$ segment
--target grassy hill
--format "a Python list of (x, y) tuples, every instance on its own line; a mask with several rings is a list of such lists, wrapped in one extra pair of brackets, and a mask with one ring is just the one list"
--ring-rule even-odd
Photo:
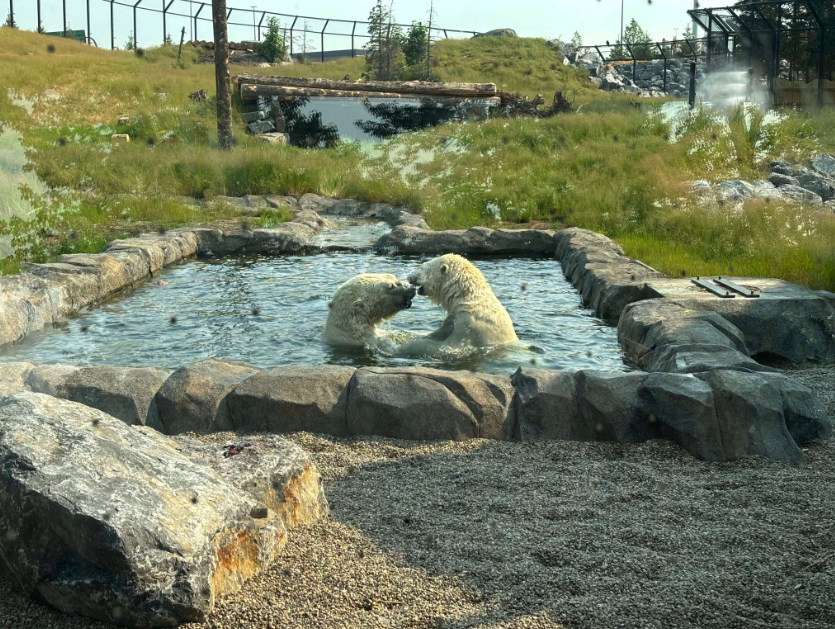
[[(19, 256), (0, 264), (0, 269), (16, 270), (21, 259), (44, 260), (63, 252), (96, 250), (109, 239), (143, 229), (234, 218), (234, 209), (196, 210), (175, 201), (177, 196), (316, 193), (406, 204), (438, 228), (537, 222), (595, 229), (619, 240), (631, 254), (670, 274), (742, 274), (778, 276), (819, 288), (835, 289), (835, 217), (804, 208), (749, 205), (740, 210), (703, 208), (690, 198), (684, 180), (762, 177), (767, 156), (789, 154), (800, 160), (814, 150), (835, 150), (835, 114), (832, 110), (789, 113), (779, 124), (751, 129), (738, 113), (725, 122), (702, 110), (672, 125), (645, 100), (640, 110), (629, 104), (635, 99), (594, 90), (583, 73), (563, 65), (561, 55), (537, 39), (484, 38), (442, 41), (433, 49), (433, 69), (443, 80), (493, 82), (506, 91), (549, 97), (558, 89), (572, 97), (580, 112), (544, 120), (498, 118), (479, 124), (451, 124), (396, 139), (369, 154), (349, 145), (313, 151), (267, 145), (246, 135), (242, 124), (236, 123), (237, 146), (230, 152), (217, 151), (214, 104), (190, 102), (188, 94), (201, 88), (214, 95), (213, 65), (195, 63), (195, 51), (186, 48), (182, 65), (175, 64), (176, 48), (152, 48), (139, 57), (131, 52), (100, 50), (75, 42), (4, 28), (0, 32), (0, 81), (11, 90), (0, 94), (0, 121), (16, 131), (29, 162), (27, 176), (36, 175), (50, 192), (27, 196), (35, 222), (13, 222), (4, 228), (14, 236)], [(312, 65), (231, 69), (330, 78), (359, 77), (365, 60), (357, 58)], [(110, 143), (111, 132), (128, 132), (133, 140), (124, 146)], [(132, 118), (125, 128), (115, 125), (120, 113)]]

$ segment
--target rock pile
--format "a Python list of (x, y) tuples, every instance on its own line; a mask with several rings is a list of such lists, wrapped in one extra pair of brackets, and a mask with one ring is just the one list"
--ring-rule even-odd
[(241, 113), (241, 119), (246, 123), (249, 132), (260, 137), (266, 142), (274, 144), (288, 144), (290, 135), (286, 133), (286, 121), (283, 113), (278, 103), (273, 100), (260, 99), (252, 105), (247, 105), (248, 111)]
[(742, 180), (729, 180), (712, 185), (705, 180), (689, 181), (691, 190), (707, 201), (728, 202), (739, 202), (745, 199), (762, 199), (787, 202), (797, 204), (804, 203), (826, 211), (835, 212), (835, 157), (827, 154), (819, 154), (814, 156), (808, 165), (798, 164), (793, 165), (784, 159), (771, 161), (768, 165), (771, 172), (767, 180), (762, 179), (749, 182)]
[[(549, 46), (558, 48), (563, 55), (563, 63), (585, 70), (589, 73), (589, 80), (603, 90), (652, 97), (669, 95), (678, 98), (685, 98), (689, 91), (689, 58), (672, 58), (667, 60), (666, 77), (666, 93), (664, 89), (664, 60), (642, 61), (635, 64), (633, 80), (633, 63), (605, 62), (596, 51), (577, 47), (559, 40), (550, 40)], [(697, 83), (703, 76), (703, 63), (700, 59), (697, 63)]]

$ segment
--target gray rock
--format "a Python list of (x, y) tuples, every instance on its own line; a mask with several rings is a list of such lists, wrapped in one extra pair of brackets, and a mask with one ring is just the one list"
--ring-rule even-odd
[(288, 529), (299, 525), (312, 524), (327, 516), (329, 507), (322, 487), (319, 473), (307, 453), (294, 443), (273, 435), (248, 435), (223, 444), (217, 443), (206, 444), (192, 438), (181, 436), (174, 438), (181, 454), (193, 461), (207, 466), (215, 471), (230, 485), (247, 494), (279, 515)]
[(412, 440), (436, 440), (478, 438), (512, 440), (514, 429), (514, 415), (512, 404), (514, 390), (508, 378), (464, 371), (447, 371), (415, 367), (411, 368), (363, 368), (357, 370), (351, 382), (347, 398), (347, 427), (350, 435), (373, 435)]
[(282, 132), (272, 132), (268, 133), (264, 133), (259, 136), (263, 141), (271, 144), (280, 145), (287, 145), (289, 142), (287, 134)]
[(450, 230), (438, 232), (402, 225), (380, 238), (374, 247), (380, 251), (405, 255), (439, 254), (454, 253), (465, 255), (498, 256), (516, 255), (549, 256), (554, 254), (556, 246), (553, 232), (549, 230), (537, 230), (529, 229), (519, 230), (491, 229), (483, 227), (474, 227), (467, 230)]
[(515, 30), (508, 28), (504, 28), (500, 29), (496, 29), (474, 35), (473, 38), (482, 37), (510, 37), (514, 38), (518, 36)]
[(811, 161), (811, 165), (815, 172), (831, 179), (835, 179), (835, 157), (827, 154), (818, 154), (813, 157)]
[(275, 128), (274, 123), (270, 120), (257, 120), (259, 121), (252, 122), (248, 124), (248, 129), (251, 133), (256, 134), (260, 134), (272, 132), (276, 129)]
[(240, 116), (241, 120), (246, 123), (250, 123), (258, 121), (263, 120), (268, 117), (268, 112), (261, 110), (257, 110), (253, 112), (249, 112), (241, 113)]
[(108, 367), (93, 366), (67, 370), (62, 377), (53, 379), (46, 391), (39, 391), (34, 385), (31, 390), (50, 394), (100, 410), (123, 421), (129, 425), (148, 425), (156, 429), (162, 428), (155, 418), (155, 414), (149, 412), (154, 397), (171, 372), (163, 369), (148, 367)]
[(556, 244), (555, 256), (561, 263), (564, 274), (580, 292), (584, 303), (595, 310), (598, 315), (608, 321), (617, 321), (624, 307), (629, 303), (662, 296), (647, 286), (647, 279), (662, 278), (663, 274), (640, 262), (627, 257), (618, 244), (601, 234), (578, 228), (569, 228), (557, 232), (554, 237)]
[(32, 363), (24, 362), (0, 362), (0, 399), (4, 397), (28, 390), (25, 383), (27, 378), (34, 366)]
[(81, 369), (76, 365), (59, 364), (51, 365), (37, 365), (30, 370), (25, 381), (26, 389), (33, 392), (46, 394), (57, 397), (61, 397), (61, 392), (64, 384), (68, 377)]
[(21, 393), (0, 401), (0, 528), (7, 533), (0, 538), (0, 551), (18, 584), (63, 612), (132, 627), (164, 627), (186, 622), (204, 622), (216, 599), (239, 590), (243, 582), (271, 562), (285, 541), (285, 528), (279, 516), (223, 480), (218, 473), (179, 454), (176, 443), (150, 429), (129, 427), (123, 422), (89, 407), (41, 394)]
[(663, 372), (687, 374), (696, 373), (718, 369), (728, 369), (757, 372), (762, 371), (775, 371), (771, 368), (760, 364), (741, 352), (723, 345), (695, 344), (667, 344), (656, 349), (649, 360), (645, 359), (647, 372)]
[(759, 179), (752, 182), (752, 186), (754, 187), (754, 197), (757, 198), (771, 200), (777, 200), (781, 198), (780, 191), (776, 188), (774, 184), (769, 181)]
[(205, 252), (217, 255), (232, 255), (255, 254), (278, 255), (308, 253), (317, 249), (312, 243), (312, 239), (317, 230), (307, 225), (295, 222), (288, 222), (271, 229), (242, 230), (231, 232), (218, 232), (219, 236), (215, 242), (211, 243), (204, 241), (207, 246)]
[(237, 431), (278, 433), (302, 431), (340, 436), (348, 434), (346, 427), (346, 414), (349, 382), (354, 374), (354, 368), (334, 365), (317, 366), (285, 366), (259, 372), (237, 385), (226, 399), (232, 424)]
[(692, 192), (700, 196), (711, 196), (713, 191), (710, 183), (706, 180), (694, 180), (685, 182), (690, 190)]
[(618, 337), (628, 360), (645, 369), (654, 360), (653, 354), (662, 347), (670, 345), (685, 345), (692, 346), (704, 345), (724, 347), (748, 355), (742, 332), (735, 326), (715, 312), (693, 312), (667, 299), (650, 299), (627, 305), (618, 323)]
[(797, 463), (803, 454), (788, 430), (785, 419), (783, 398), (780, 388), (781, 382), (771, 374), (748, 373), (737, 371), (715, 370), (697, 375), (710, 385), (713, 390), (723, 449), (727, 460), (732, 460), (749, 455), (760, 455), (776, 461)]
[(737, 201), (747, 198), (752, 198), (755, 194), (754, 187), (749, 182), (741, 180), (729, 180), (717, 184), (712, 187), (718, 199), (726, 200)]
[(799, 186), (791, 185), (781, 186), (779, 190), (783, 198), (791, 202), (798, 203), (803, 203), (818, 207), (823, 207), (823, 199), (817, 194)]
[(823, 208), (825, 211), (829, 211), (830, 212), (835, 213), (835, 199), (829, 199), (831, 200), (825, 202)]
[(640, 387), (639, 394), (653, 424), (657, 424), (661, 436), (677, 443), (696, 457), (709, 461), (727, 461), (722, 442), (722, 437), (716, 412), (713, 392), (709, 384), (693, 375), (662, 373), (654, 373), (649, 375)]
[(524, 442), (543, 440), (567, 440), (590, 441), (596, 438), (594, 426), (587, 423), (580, 412), (576, 396), (574, 373), (562, 371), (520, 368), (512, 376), (511, 381), (516, 391), (514, 406), (518, 428), (515, 437)]
[(769, 168), (772, 173), (776, 173), (789, 176), (793, 176), (795, 173), (794, 169), (791, 164), (787, 161), (783, 159), (779, 159), (768, 163)]
[(776, 172), (772, 172), (770, 176), (768, 177), (768, 181), (777, 187), (787, 185), (798, 185), (798, 181), (795, 177)]
[(210, 359), (180, 368), (167, 379), (157, 393), (153, 405), (156, 418), (163, 432), (171, 435), (189, 432), (203, 434), (232, 430), (233, 426), (225, 399), (237, 384), (260, 371), (256, 368), (225, 361)]
[(264, 195), (264, 199), (269, 207), (277, 209), (281, 208), (288, 209), (292, 211), (298, 211), (298, 201), (295, 197), (287, 195)]
[(312, 210), (320, 214), (327, 214), (330, 207), (337, 203), (336, 199), (310, 193), (308, 193), (301, 196), (298, 200), (298, 206), (300, 210)]
[(805, 174), (799, 176), (797, 180), (799, 186), (821, 197), (824, 202), (835, 197), (835, 179), (825, 177), (815, 174)]
[(658, 426), (649, 421), (649, 415), (642, 408), (638, 394), (638, 388), (649, 375), (641, 372), (623, 373), (590, 370), (582, 370), (575, 373), (576, 394), (580, 412), (587, 425), (594, 429), (596, 441), (614, 441), (620, 443), (637, 443), (658, 437)]

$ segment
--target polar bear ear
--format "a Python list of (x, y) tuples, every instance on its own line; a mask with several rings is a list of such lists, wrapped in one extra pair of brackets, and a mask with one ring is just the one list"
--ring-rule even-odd
[(448, 270), (448, 265), (446, 264), (442, 264), (440, 271), (441, 274), (446, 274)]

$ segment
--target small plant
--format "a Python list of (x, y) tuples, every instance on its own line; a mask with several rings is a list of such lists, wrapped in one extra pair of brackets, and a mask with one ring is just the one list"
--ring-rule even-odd
[(125, 45), (125, 50), (134, 50), (135, 48), (135, 42), (133, 34), (131, 32)]
[(7, 16), (7, 18), (3, 26), (9, 28), (17, 28), (16, 22), (14, 20), (13, 16), (10, 11)]
[(267, 32), (263, 42), (260, 45), (259, 51), (261, 55), (267, 62), (272, 63), (283, 59), (286, 50), (286, 46), (283, 38), (280, 32), (280, 24), (277, 18), (273, 16), (267, 21)]
[(173, 46), (173, 41), (169, 32), (165, 36), (164, 41), (164, 45), (167, 46)]
[(573, 47), (578, 48), (582, 46), (582, 38), (578, 31), (575, 31), (573, 36), (570, 42)]

